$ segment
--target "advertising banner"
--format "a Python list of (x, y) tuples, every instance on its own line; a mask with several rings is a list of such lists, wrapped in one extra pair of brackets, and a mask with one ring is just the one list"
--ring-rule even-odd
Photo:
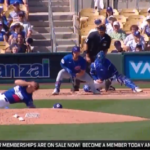
[[(0, 55), (0, 83), (12, 83), (17, 79), (24, 79), (28, 81), (32, 80), (42, 83), (56, 82), (55, 81), (58, 73), (61, 69), (60, 62), (63, 57), (69, 53), (38, 53), (34, 54), (30, 53), (32, 54), (12, 54)], [(122, 72), (122, 55), (118, 55), (112, 54), (114, 55), (107, 55), (107, 58), (111, 60), (120, 72), (121, 74)], [(68, 82), (70, 80), (66, 80), (65, 83), (66, 81)]]
[(128, 54), (124, 56), (124, 67), (125, 75), (131, 79), (136, 80), (150, 80), (150, 54), (140, 55), (128, 55)]

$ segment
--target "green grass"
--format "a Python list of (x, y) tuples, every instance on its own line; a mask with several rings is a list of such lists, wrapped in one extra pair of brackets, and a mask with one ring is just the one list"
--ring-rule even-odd
[[(47, 85), (41, 84), (40, 87), (42, 89), (53, 89), (54, 88), (54, 84), (51, 84)], [(1, 84), (0, 86), (0, 90), (6, 90), (7, 89), (12, 88), (13, 85), (9, 85)], [(150, 84), (146, 83), (148, 84), (144, 83), (140, 84), (142, 83), (138, 83), (137, 85), (142, 88), (150, 88)], [(60, 88), (64, 89), (68, 89), (69, 87), (69, 90), (72, 86), (71, 83), (69, 84), (62, 84), (62, 87)], [(116, 85), (113, 87), (120, 88), (127, 88), (125, 86), (117, 85)], [(83, 86), (83, 84), (81, 84), (81, 89)]]
[[(84, 100), (38, 100), (40, 101), (35, 101), (36, 106), (39, 108), (52, 108), (53, 106), (53, 104), (57, 103), (57, 102), (62, 104), (64, 108), (75, 109), (91, 111), (96, 111), (112, 113), (119, 114), (123, 114), (127, 115), (138, 116), (148, 118), (150, 118), (150, 100), (86, 100), (88, 101)], [(11, 108), (23, 108), (27, 107), (23, 104), (14, 104), (16, 105), (11, 105)]]
[(150, 125), (150, 121), (145, 121), (141, 122), (121, 123), (100, 124), (93, 124), (73, 125), (31, 125), (23, 126), (25, 125), (17, 126), (1, 126), (0, 131), (0, 140), (51, 140), (150, 140), (150, 129), (149, 131)]
[[(150, 121), (145, 121), (141, 122), (132, 122), (120, 123), (88, 124), (84, 124), (80, 125), (76, 124), (68, 125), (22, 125), (4, 126), (0, 126), (0, 140), (150, 140)], [(75, 109), (100, 112), (105, 112), (118, 114), (122, 114), (150, 118), (150, 100), (93, 100), (56, 100), (40, 100), (35, 102), (36, 106), (40, 108), (51, 108), (54, 103), (58, 102), (62, 104), (64, 108)], [(11, 108), (25, 108), (25, 104), (18, 104), (16, 105), (12, 105)]]

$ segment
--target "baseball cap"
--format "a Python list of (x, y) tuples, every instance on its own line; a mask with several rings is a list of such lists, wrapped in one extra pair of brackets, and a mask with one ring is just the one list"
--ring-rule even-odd
[(116, 47), (121, 45), (121, 42), (118, 40), (114, 42), (114, 46)]
[(14, 6), (19, 5), (19, 2), (17, 1), (16, 0), (13, 4)]
[(106, 29), (106, 27), (102, 25), (103, 26), (98, 27), (97, 29), (101, 31), (105, 31)]
[(107, 7), (107, 11), (112, 11), (113, 13), (113, 11), (112, 7), (108, 6), (110, 7)]
[(58, 109), (63, 108), (63, 106), (59, 103), (57, 103), (53, 105), (53, 108)]
[(150, 13), (150, 8), (148, 8), (147, 12)]
[(117, 21), (116, 20), (113, 24), (113, 26), (118, 25), (116, 26), (120, 26), (119, 22)]
[(146, 22), (148, 20), (150, 20), (150, 16), (147, 16), (146, 18)]
[(75, 46), (72, 48), (72, 52), (77, 53), (75, 52), (80, 52), (80, 47), (76, 46)]
[(140, 37), (140, 33), (141, 32), (137, 31), (135, 32), (134, 33), (135, 38), (136, 37)]
[(96, 19), (94, 23), (97, 25), (99, 25), (103, 22), (99, 19)]

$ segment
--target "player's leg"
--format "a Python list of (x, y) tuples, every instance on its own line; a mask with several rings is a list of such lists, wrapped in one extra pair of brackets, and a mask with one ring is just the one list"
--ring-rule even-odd
[(61, 69), (63, 70), (60, 70), (57, 76), (55, 84), (55, 88), (52, 94), (54, 95), (58, 95), (60, 91), (60, 89), (61, 83), (63, 79), (69, 79), (70, 78), (70, 74), (66, 71), (64, 70), (66, 69)]
[[(94, 79), (94, 85), (96, 90), (100, 91), (105, 85), (104, 82), (100, 83), (97, 83)], [(86, 85), (83, 86), (83, 90), (86, 92), (92, 92), (91, 87), (90, 86), (86, 84)]]
[(94, 95), (95, 94), (99, 94), (100, 92), (96, 90), (93, 79), (90, 77), (88, 73), (85, 73), (82, 77), (78, 77), (76, 78), (82, 81), (86, 82), (86, 83), (90, 88)]
[(0, 94), (0, 108), (4, 108), (9, 106), (10, 104), (7, 100), (5, 96), (6, 95)]
[(134, 93), (135, 92), (142, 92), (142, 89), (141, 89), (130, 80), (130, 79), (123, 75), (119, 75), (117, 78), (118, 82), (121, 84), (123, 84), (128, 87), (132, 89)]
[(77, 79), (75, 81), (74, 89), (71, 89), (72, 91), (75, 90), (75, 91), (79, 91), (80, 87), (80, 85), (81, 81)]

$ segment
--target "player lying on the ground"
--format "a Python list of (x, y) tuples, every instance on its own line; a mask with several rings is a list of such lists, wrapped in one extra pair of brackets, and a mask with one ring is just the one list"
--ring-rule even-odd
[(95, 89), (94, 82), (92, 78), (86, 73), (86, 63), (85, 59), (81, 56), (80, 55), (80, 47), (75, 46), (75, 47), (72, 48), (72, 54), (69, 54), (65, 56), (62, 59), (60, 64), (63, 69), (59, 71), (59, 72), (56, 79), (55, 88), (52, 94), (54, 95), (58, 95), (60, 91), (60, 89), (61, 83), (63, 79), (69, 79), (71, 78), (78, 79), (78, 80), (86, 82), (87, 85), (91, 87), (91, 92), (92, 90), (93, 94), (99, 94), (100, 92)]
[[(119, 73), (114, 65), (106, 58), (105, 59), (105, 55), (103, 51), (102, 51), (98, 53), (96, 58), (95, 61), (91, 65), (90, 73), (94, 81), (95, 88), (98, 90), (99, 90), (105, 87), (106, 85), (106, 91), (108, 90), (110, 85), (118, 84), (118, 83), (122, 85), (123, 84), (129, 88), (130, 88), (134, 91), (132, 92), (142, 92), (142, 89), (141, 89), (133, 83), (130, 79), (123, 75), (119, 74)], [(90, 92), (90, 86), (86, 85), (84, 85), (84, 88), (83, 88), (85, 92)]]
[(39, 84), (33, 81), (31, 82), (27, 82), (23, 80), (16, 80), (15, 82), (16, 86), (0, 94), (0, 108), (8, 107), (10, 104), (21, 103), (25, 103), (28, 108), (35, 108), (35, 105), (34, 107), (32, 96), (33, 92), (39, 89)]

